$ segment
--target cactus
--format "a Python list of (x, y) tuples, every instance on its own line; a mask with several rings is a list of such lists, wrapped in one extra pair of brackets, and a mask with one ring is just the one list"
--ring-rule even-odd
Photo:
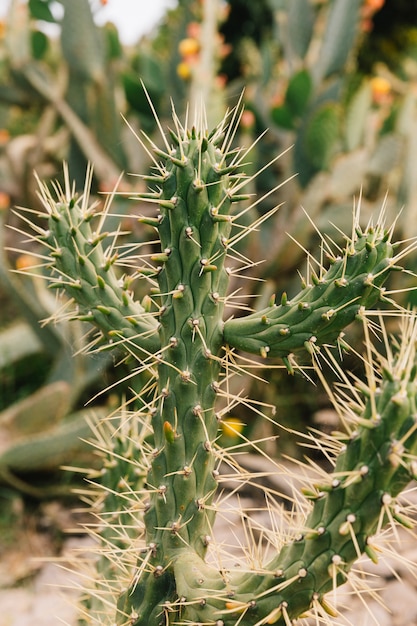
[[(255, 115), (256, 134), (265, 127), (272, 128), (274, 141), (257, 144), (253, 158), (261, 164), (268, 161), (277, 150), (294, 144), (294, 149), (271, 170), (265, 172), (256, 182), (258, 193), (264, 193), (272, 184), (273, 172), (286, 178), (296, 172), (298, 177), (283, 192), (281, 199), (286, 195), (286, 205), (272, 225), (266, 224), (262, 234), (262, 246), (271, 246), (278, 241), (274, 251), (268, 255), (268, 265), (263, 267), (263, 276), (275, 281), (277, 293), (289, 285), (289, 279), (299, 265), (305, 248), (309, 249), (316, 236), (313, 221), (321, 231), (326, 231), (330, 222), (345, 231), (349, 226), (351, 197), (362, 189), (363, 220), (367, 210), (374, 211), (375, 204), (382, 203), (386, 189), (390, 189), (389, 212), (391, 221), (404, 203), (412, 212), (412, 184), (406, 183), (408, 169), (401, 166), (413, 150), (413, 107), (408, 108), (410, 78), (397, 87), (397, 77), (387, 75), (379, 66), (376, 70), (389, 80), (391, 87), (384, 104), (380, 106), (373, 97), (372, 81), (357, 75), (357, 51), (369, 37), (365, 20), (377, 15), (381, 4), (362, 1), (328, 0), (319, 3), (308, 0), (269, 3), (273, 13), (264, 7), (263, 22), (266, 29), (273, 21), (275, 28), (257, 44), (253, 41), (244, 55), (245, 45), (233, 9), (244, 4), (254, 16), (255, 10), (253, 3), (231, 0), (232, 11), (226, 23), (237, 38), (230, 56), (238, 59), (246, 92), (246, 104)], [(398, 232), (411, 234), (409, 225), (417, 221), (403, 213), (398, 222)], [(301, 246), (295, 247), (285, 234), (289, 229)], [(406, 115), (406, 134), (403, 138), (399, 122)], [(308, 207), (310, 222), (302, 218), (302, 206)], [(402, 173), (393, 181), (395, 167)]]
[[(382, 214), (376, 223), (361, 228), (357, 211), (351, 235), (336, 253), (324, 238), (321, 247), (330, 267), (310, 264), (309, 277), (296, 297), (285, 296), (261, 310), (229, 319), (226, 314), (229, 277), (251, 263), (233, 248), (280, 207), (276, 207), (246, 228), (238, 225), (242, 215), (260, 202), (254, 199), (249, 209), (235, 210), (250, 179), (244, 175), (245, 153), (233, 146), (240, 113), (237, 107), (209, 134), (201, 112), (190, 131), (173, 113), (174, 128), (168, 140), (161, 127), (163, 150), (151, 142), (146, 148), (153, 156), (153, 173), (145, 176), (150, 190), (137, 196), (157, 207), (156, 217), (139, 217), (142, 223), (156, 229), (161, 248), (140, 261), (129, 243), (130, 258), (114, 243), (118, 235), (101, 232), (110, 201), (98, 216), (89, 195), (90, 171), (83, 194), (76, 198), (66, 170), (65, 187), (41, 185), (44, 226), (35, 225), (35, 236), (45, 247), (51, 287), (65, 291), (74, 305), (73, 318), (86, 321), (98, 330), (90, 343), (94, 350), (112, 349), (126, 356), (134, 369), (150, 376), (135, 400), (140, 408), (120, 421), (134, 425), (123, 439), (123, 425), (115, 429), (103, 480), (102, 542), (107, 568), (100, 559), (97, 586), (82, 612), (85, 623), (116, 623), (120, 626), (166, 625), (259, 626), (266, 624), (288, 625), (310, 611), (321, 622), (323, 614), (333, 611), (324, 595), (346, 581), (353, 564), (363, 552), (376, 559), (372, 538), (388, 520), (408, 524), (397, 508), (395, 499), (416, 474), (416, 415), (415, 349), (417, 326), (411, 313), (397, 352), (387, 343), (387, 356), (380, 366), (370, 346), (368, 310), (390, 302), (383, 285), (405, 255), (416, 247), (412, 242), (401, 252), (392, 241), (393, 229), (385, 229)], [(349, 402), (345, 391), (331, 392), (347, 431), (329, 439), (327, 456), (336, 457), (333, 473), (304, 489), (309, 506), (306, 521), (284, 540), (271, 539), (275, 555), (267, 561), (242, 568), (225, 568), (220, 560), (214, 565), (210, 546), (218, 503), (219, 465), (229, 454), (216, 445), (220, 423), (240, 399), (229, 395), (230, 376), (252, 367), (246, 356), (239, 364), (240, 351), (264, 359), (281, 359), (291, 374), (298, 368), (296, 355), (304, 352), (313, 361), (326, 389), (328, 385), (320, 369), (322, 358), (338, 369), (328, 344), (347, 349), (342, 330), (357, 318), (363, 320), (368, 348), (365, 360), (368, 377)], [(135, 301), (133, 280), (150, 281), (151, 293), (141, 302)], [(119, 595), (116, 612), (104, 617), (115, 596)], [(134, 538), (125, 514), (136, 522), (138, 538)], [(118, 272), (134, 266), (133, 276)], [(218, 397), (226, 400), (220, 410), (215, 402)], [(345, 383), (348, 379), (339, 366), (340, 375)], [(231, 260), (239, 269), (228, 267)]]
[[(307, 188), (316, 175), (328, 169), (331, 159), (340, 152), (343, 126), (341, 113), (349, 84), (349, 62), (359, 43), (361, 32), (361, 11), (364, 4), (362, 0), (334, 0), (322, 3), (320, 7), (310, 0), (297, 0), (283, 4), (276, 12), (276, 23), (279, 35), (280, 58), (276, 60), (283, 85), (276, 87), (276, 72), (270, 74), (271, 83), (276, 93), (276, 103), (270, 110), (272, 120), (281, 131), (295, 131), (295, 135), (289, 140), (295, 143), (293, 168), (298, 174), (298, 182), (302, 188)], [(255, 100), (256, 109), (262, 110)]]
[[(70, 492), (70, 488), (50, 485), (39, 488), (32, 484), (36, 473), (49, 473), (76, 458), (81, 462), (85, 459), (84, 450), (90, 451), (86, 443), (80, 440), (91, 438), (92, 431), (85, 419), (91, 419), (91, 408), (79, 410), (80, 400), (103, 376), (110, 366), (111, 357), (108, 353), (97, 356), (93, 359), (81, 352), (75, 359), (73, 348), (75, 344), (83, 345), (81, 324), (75, 325), (68, 321), (55, 325), (40, 325), (39, 320), (55, 316), (58, 304), (46, 287), (35, 256), (20, 257), (16, 265), (25, 267), (26, 278), (21, 279), (14, 274), (5, 251), (5, 239), (6, 225), (0, 215), (0, 281), (8, 297), (15, 302), (24, 321), (19, 320), (0, 331), (0, 388), (0, 484), (7, 483), (18, 489), (38, 498), (59, 492)], [(107, 409), (104, 405), (93, 409), (101, 416)]]

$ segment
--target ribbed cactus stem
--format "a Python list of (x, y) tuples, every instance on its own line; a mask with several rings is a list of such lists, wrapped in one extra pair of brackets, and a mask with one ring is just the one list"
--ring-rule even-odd
[(214, 407), (222, 358), (223, 333), (223, 313), (228, 277), (224, 265), (231, 225), (229, 211), (234, 197), (229, 168), (224, 174), (226, 155), (215, 145), (221, 138), (221, 129), (209, 138), (207, 132), (192, 130), (176, 137), (177, 148), (163, 157), (161, 190), (158, 198), (160, 209), (157, 226), (161, 242), (161, 253), (154, 258), (160, 265), (158, 273), (161, 305), (159, 314), (161, 353), (158, 368), (159, 399), (152, 418), (155, 443), (148, 480), (150, 498), (145, 518), (147, 541), (153, 552), (148, 565), (152, 571), (133, 591), (134, 599), (127, 597), (137, 613), (137, 624), (143, 624), (160, 613), (160, 597), (155, 598), (155, 607), (150, 606), (149, 599), (141, 600), (144, 589), (162, 585), (162, 579), (166, 578), (166, 592), (174, 592), (172, 574), (165, 574), (182, 552), (190, 552), (204, 559), (215, 518), (210, 507), (217, 483), (213, 475), (215, 459), (212, 449), (217, 436), (218, 424)]
[[(171, 547), (182, 548), (190, 543), (190, 537), (194, 537), (194, 546), (202, 555), (205, 550), (202, 538), (209, 530), (205, 505), (208, 496), (214, 487), (212, 475), (213, 459), (210, 450), (217, 433), (218, 423), (213, 412), (221, 358), (223, 305), (227, 282), (223, 265), (226, 252), (225, 244), (230, 230), (229, 221), (219, 222), (216, 215), (211, 213), (210, 208), (222, 206), (222, 214), (226, 215), (231, 202), (228, 196), (228, 175), (222, 176), (215, 171), (215, 166), (222, 157), (206, 137), (193, 132), (176, 151), (175, 162), (167, 163), (167, 179), (162, 188), (161, 220), (159, 230), (164, 258), (158, 277), (161, 293), (160, 325), (161, 359), (158, 367), (160, 398), (158, 408), (154, 416), (155, 450), (149, 480), (152, 485), (166, 488), (163, 495), (152, 499), (148, 517), (156, 516), (156, 526), (164, 528), (176, 524), (181, 528), (176, 532), (161, 532), (166, 543), (164, 551), (169, 560)], [(172, 202), (173, 208), (164, 208), (164, 200)], [(199, 549), (195, 543), (196, 535), (201, 535)], [(211, 186), (207, 187), (201, 181), (211, 179)], [(177, 188), (172, 197), (172, 184)]]

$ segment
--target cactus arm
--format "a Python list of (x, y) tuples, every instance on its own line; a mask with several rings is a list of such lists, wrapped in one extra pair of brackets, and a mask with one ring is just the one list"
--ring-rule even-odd
[[(286, 545), (259, 573), (253, 571), (242, 575), (235, 572), (227, 575), (228, 581), (219, 592), (220, 572), (213, 585), (214, 570), (202, 562), (191, 564), (186, 554), (183, 562), (177, 562), (179, 593), (188, 600), (184, 608), (183, 623), (199, 619), (211, 624), (252, 626), (256, 624), (275, 624), (283, 626), (319, 604), (328, 609), (324, 595), (335, 587), (347, 582), (349, 570), (362, 553), (366, 553), (375, 563), (377, 559), (371, 538), (390, 520), (395, 520), (407, 527), (409, 522), (398, 513), (395, 499), (411, 480), (416, 479), (417, 469), (416, 463), (417, 445), (416, 410), (417, 393), (415, 344), (417, 333), (417, 321), (414, 316), (402, 339), (402, 344), (397, 355), (378, 366), (379, 378), (375, 386), (376, 371), (369, 378), (369, 385), (361, 388), (365, 400), (360, 404), (356, 401), (350, 406), (356, 417), (341, 404), (339, 408), (353, 424), (352, 430), (340, 444), (340, 452), (332, 474), (306, 491), (306, 495), (313, 503), (300, 537)], [(203, 611), (201, 607), (202, 597), (206, 600)], [(213, 591), (207, 593), (207, 586)]]
[(94, 215), (94, 206), (88, 206), (88, 192), (78, 199), (71, 197), (68, 188), (66, 195), (58, 190), (59, 200), (54, 200), (46, 186), (41, 185), (41, 192), (48, 222), (48, 229), (44, 230), (41, 238), (53, 261), (50, 265), (51, 277), (50, 288), (65, 289), (67, 295), (74, 300), (77, 308), (73, 318), (89, 322), (100, 330), (109, 347), (123, 343), (128, 353), (133, 353), (142, 361), (158, 352), (160, 346), (157, 330), (158, 324), (154, 316), (135, 300), (129, 288), (129, 281), (117, 277), (114, 268), (117, 256), (104, 249), (102, 242), (109, 234), (93, 231), (92, 222)]
[[(110, 546), (117, 551), (120, 557), (129, 541), (134, 541), (143, 524), (141, 510), (131, 500), (131, 495), (143, 491), (146, 479), (147, 468), (144, 462), (149, 445), (149, 416), (138, 411), (130, 412), (123, 405), (112, 418), (93, 423), (94, 437), (90, 445), (95, 454), (101, 457), (102, 465), (86, 471), (88, 482), (94, 486), (93, 494), (100, 494), (97, 500), (88, 488), (84, 494), (88, 499), (95, 515), (105, 515), (106, 522), (100, 533), (102, 542), (108, 550)], [(83, 616), (79, 622), (79, 626), (85, 626), (98, 623), (104, 624), (103, 615), (107, 613), (107, 605), (115, 606), (121, 590), (121, 582), (118, 578), (119, 570), (115, 568), (113, 560), (108, 558), (108, 551), (99, 555), (99, 563), (94, 559), (86, 571), (94, 581), (93, 587), (83, 601), (82, 612)], [(120, 497), (122, 497), (126, 506), (120, 507)], [(137, 449), (142, 449), (144, 454), (138, 457)], [(96, 572), (101, 573), (98, 578)]]
[(223, 333), (225, 341), (232, 347), (264, 356), (286, 358), (289, 354), (305, 349), (310, 342), (318, 346), (328, 343), (334, 344), (345, 327), (354, 320), (361, 307), (372, 308), (381, 297), (383, 284), (394, 266), (393, 247), (389, 241), (389, 235), (381, 227), (365, 232), (358, 230), (355, 240), (349, 243), (342, 258), (332, 258), (332, 266), (320, 277), (313, 273), (313, 284), (305, 287), (290, 301), (284, 295), (280, 304), (272, 306), (243, 318), (231, 319), (225, 322)]

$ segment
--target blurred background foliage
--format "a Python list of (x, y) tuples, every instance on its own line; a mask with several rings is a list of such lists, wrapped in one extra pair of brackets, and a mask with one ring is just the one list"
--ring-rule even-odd
[[(47, 288), (36, 247), (21, 232), (25, 227), (12, 210), (14, 206), (38, 207), (34, 169), (43, 180), (61, 179), (62, 161), (66, 159), (78, 190), (82, 190), (87, 162), (94, 163), (94, 191), (99, 202), (116, 184), (126, 195), (115, 197), (107, 229), (112, 232), (122, 215), (123, 230), (130, 230), (146, 254), (154, 233), (134, 219), (150, 209), (124, 197), (142, 188), (143, 182), (128, 172), (146, 172), (152, 165), (134, 135), (143, 132), (159, 141), (155, 120), (141, 83), (145, 85), (163, 126), (169, 123), (172, 98), (180, 118), (204, 101), (212, 125), (243, 96), (244, 108), (237, 144), (248, 150), (247, 174), (262, 170), (249, 191), (265, 198), (244, 217), (253, 220), (276, 204), (284, 203), (274, 218), (245, 240), (238, 252), (255, 263), (241, 273), (263, 281), (233, 279), (232, 292), (243, 286), (248, 296), (241, 304), (249, 305), (254, 294), (261, 305), (284, 290), (291, 294), (300, 288), (297, 270), (307, 274), (306, 251), (321, 258), (317, 228), (340, 245), (339, 228), (349, 232), (354, 198), (361, 203), (365, 223), (385, 205), (388, 225), (397, 218), (397, 237), (406, 239), (417, 235), (417, 0), (180, 0), (153, 31), (131, 46), (122, 45), (115, 25), (97, 26), (93, 16), (101, 2), (84, 0), (13, 0), (0, 31), (0, 482), (38, 498), (66, 490), (72, 475), (55, 477), (60, 465), (95, 462), (80, 439), (87, 438), (92, 422), (123, 398), (134, 399), (135, 377), (115, 387), (114, 358), (104, 353), (84, 354), (89, 338), (88, 330), (66, 319), (46, 325), (41, 321), (54, 318), (63, 305)], [(238, 381), (248, 396), (277, 406), (278, 420), (298, 428), (322, 420), (328, 408), (319, 389), (313, 396), (300, 375), (291, 380), (281, 369), (269, 368), (264, 376), (271, 382), (263, 396), (257, 397), (257, 386), (250, 379)], [(270, 438), (269, 452), (275, 453), (276, 427), (261, 425), (244, 411), (237, 417), (255, 437)], [(416, 305), (415, 277), (410, 275), (402, 305)], [(111, 387), (85, 408), (86, 400), (101, 391), (104, 382)], [(283, 156), (264, 170), (264, 166), (282, 152)], [(260, 142), (255, 139), (266, 129), (270, 129)], [(10, 270), (26, 270), (25, 277)], [(128, 377), (130, 364), (122, 364)], [(230, 433), (222, 434), (227, 445)]]

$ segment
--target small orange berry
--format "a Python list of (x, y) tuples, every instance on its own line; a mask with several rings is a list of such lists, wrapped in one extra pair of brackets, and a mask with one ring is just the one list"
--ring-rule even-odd
[(372, 32), (373, 28), (373, 23), (372, 19), (368, 18), (366, 18), (361, 21), (360, 27), (363, 33), (368, 33)]
[(4, 145), (8, 142), (10, 138), (10, 134), (8, 130), (5, 128), (0, 128), (0, 145)]
[(201, 25), (197, 22), (194, 21), (189, 23), (186, 30), (187, 32), (187, 36), (190, 38), (198, 39), (200, 35), (201, 27)]
[(16, 269), (20, 270), (24, 270), (32, 268), (37, 265), (38, 265), (39, 261), (34, 255), (27, 253), (18, 256), (15, 263)]
[(190, 65), (187, 62), (183, 61), (178, 64), (176, 69), (177, 73), (178, 76), (184, 80), (188, 80), (191, 78), (191, 74), (192, 74)]
[(372, 78), (370, 82), (372, 94), (373, 101), (378, 104), (384, 103), (391, 92), (391, 85), (389, 81), (385, 78), (378, 76)]
[(247, 109), (243, 111), (241, 118), (241, 126), (246, 129), (249, 129), (253, 127), (255, 123), (255, 116), (253, 112)]
[(220, 89), (224, 89), (227, 83), (227, 75), (225, 74), (218, 74), (218, 75), (214, 77), (214, 80), (216, 88)]
[(385, 0), (366, 0), (366, 6), (373, 10), (374, 11), (381, 9), (385, 2)]
[(223, 420), (221, 425), (222, 427), (222, 431), (225, 436), (234, 438), (238, 436), (242, 432), (244, 425), (238, 418), (234, 417), (230, 417)]
[(179, 52), (182, 57), (187, 57), (197, 55), (200, 49), (200, 45), (197, 39), (189, 37), (180, 41), (178, 46)]
[(10, 197), (6, 192), (0, 191), (0, 210), (5, 210), (9, 208), (11, 203), (11, 201)]

